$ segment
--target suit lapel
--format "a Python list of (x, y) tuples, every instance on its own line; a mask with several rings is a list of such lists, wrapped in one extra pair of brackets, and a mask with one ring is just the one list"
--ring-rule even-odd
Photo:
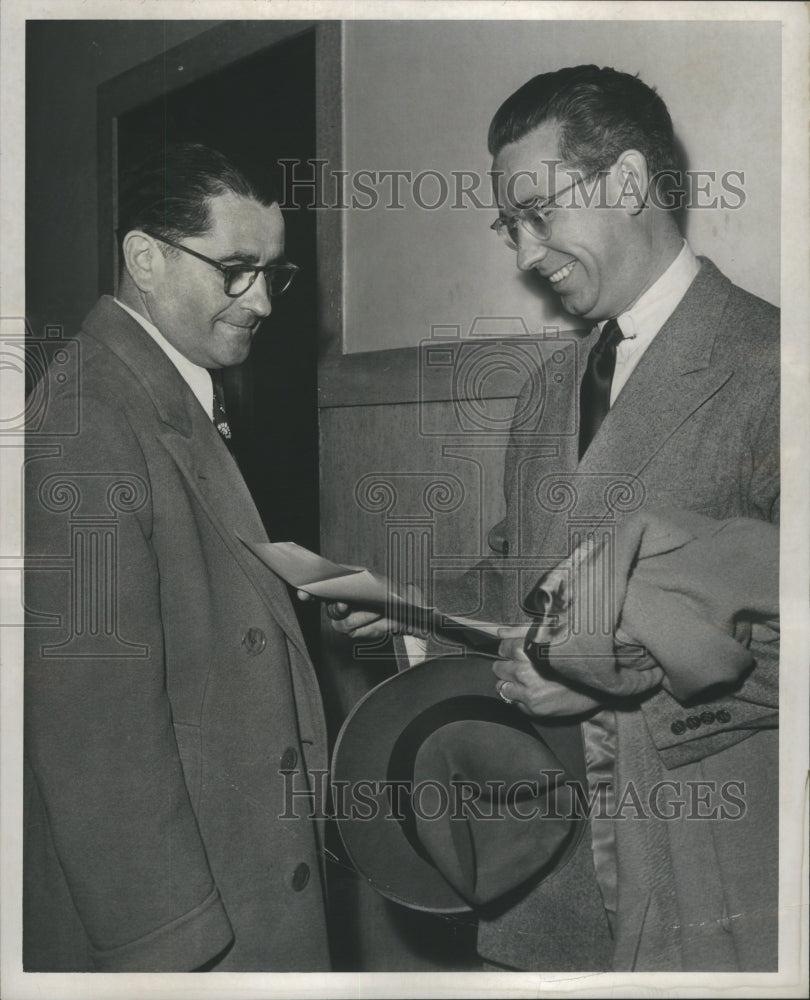
[(212, 423), (208, 420), (198, 406), (199, 415), (194, 412), (192, 436), (187, 438), (170, 429), (158, 436), (172, 455), (228, 549), (232, 558), (263, 596), (280, 626), (304, 655), (308, 656), (300, 628), (284, 584), (247, 549), (238, 537), (253, 541), (266, 541), (267, 536), (257, 510), (237, 465)]
[(619, 471), (638, 475), (684, 421), (727, 382), (734, 372), (732, 367), (712, 365), (712, 349), (728, 296), (729, 283), (706, 261), (682, 301), (651, 343), (608, 413), (598, 433), (579, 466), (577, 471)]
[[(613, 519), (614, 511), (607, 499), (612, 477), (643, 504), (643, 494), (634, 478), (639, 476), (679, 427), (733, 376), (733, 366), (712, 363), (713, 348), (731, 286), (710, 261), (703, 260), (701, 269), (681, 302), (653, 340), (611, 408), (582, 460), (577, 465), (574, 450), (569, 450), (569, 476), (575, 485), (577, 516), (588, 520)], [(541, 552), (567, 552), (570, 511), (564, 511), (550, 519), (541, 544)], [(616, 506), (615, 510), (636, 509), (629, 507)], [(583, 367), (588, 353), (583, 351)]]
[(233, 559), (263, 597), (279, 625), (308, 660), (308, 656), (301, 631), (284, 584), (239, 541), (238, 535), (252, 541), (265, 541), (267, 536), (255, 505), (235, 462), (213, 424), (207, 417), (179, 372), (146, 331), (108, 296), (103, 296), (85, 321), (84, 330), (114, 352), (140, 382), (153, 401), (164, 427), (158, 437), (177, 463), (192, 490), (228, 549)]

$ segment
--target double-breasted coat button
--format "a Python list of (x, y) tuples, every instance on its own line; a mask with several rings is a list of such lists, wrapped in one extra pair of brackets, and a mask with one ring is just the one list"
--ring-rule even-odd
[(679, 719), (672, 723), (670, 728), (674, 735), (682, 735), (686, 730), (686, 723), (682, 720)]
[(284, 752), (281, 758), (280, 764), (282, 770), (292, 770), (295, 766), (298, 760), (298, 754), (295, 748), (289, 746)]
[(242, 644), (248, 654), (253, 656), (258, 655), (265, 649), (267, 640), (263, 630), (256, 627), (250, 627), (244, 634), (242, 638)]
[(718, 722), (725, 724), (731, 721), (731, 714), (728, 710), (722, 709), (716, 713), (716, 718)]
[(710, 725), (715, 722), (716, 717), (714, 712), (707, 710), (701, 713), (700, 717), (700, 721), (705, 725)]
[(701, 724), (701, 719), (697, 716), (689, 716), (686, 720), (686, 724), (688, 728), (693, 730), (699, 728)]
[(296, 868), (292, 877), (292, 888), (296, 891), (300, 891), (304, 889), (309, 882), (310, 874), (310, 870), (308, 864), (301, 862)]

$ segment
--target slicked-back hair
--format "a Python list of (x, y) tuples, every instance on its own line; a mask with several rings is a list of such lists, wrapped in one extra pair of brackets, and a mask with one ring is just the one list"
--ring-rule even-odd
[[(211, 228), (209, 200), (228, 192), (270, 206), (278, 200), (270, 182), (263, 179), (261, 185), (253, 181), (220, 152), (204, 145), (184, 142), (166, 144), (136, 167), (123, 181), (119, 201), (117, 236), (120, 254), (125, 234), (135, 229), (143, 229), (158, 237), (163, 236), (176, 240), (206, 234)], [(166, 246), (165, 252), (176, 253)]]
[(495, 157), (505, 146), (522, 139), (529, 133), (546, 122), (557, 122), (558, 128), (559, 156), (565, 164), (584, 173), (607, 169), (626, 149), (636, 149), (644, 155), (651, 175), (667, 170), (678, 170), (678, 165), (671, 119), (665, 104), (655, 91), (636, 76), (595, 65), (581, 65), (535, 76), (511, 95), (496, 112), (489, 129), (488, 139), (489, 153)]

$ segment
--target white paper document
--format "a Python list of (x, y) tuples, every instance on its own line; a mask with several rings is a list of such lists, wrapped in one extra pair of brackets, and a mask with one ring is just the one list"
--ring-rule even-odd
[(497, 651), (500, 625), (455, 615), (449, 616), (434, 608), (413, 603), (393, 590), (386, 578), (366, 568), (349, 566), (333, 562), (293, 542), (250, 542), (240, 537), (241, 541), (271, 570), (292, 586), (318, 598), (328, 601), (338, 601), (359, 607), (385, 610), (386, 614), (403, 624), (426, 630), (440, 630), (445, 637), (494, 655)]

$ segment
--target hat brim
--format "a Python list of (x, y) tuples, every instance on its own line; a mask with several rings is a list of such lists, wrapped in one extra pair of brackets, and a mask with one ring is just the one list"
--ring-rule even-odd
[(409, 768), (422, 741), (438, 727), (461, 719), (479, 719), (543, 738), (574, 780), (584, 779), (579, 726), (537, 723), (498, 696), (492, 668), (495, 658), (475, 654), (427, 660), (383, 681), (358, 702), (342, 726), (335, 745), (332, 766), (333, 788), (338, 796), (335, 810), (339, 831), (350, 861), (374, 889), (389, 899), (418, 910), (447, 914), (469, 912), (471, 907), (436, 868), (415, 837), (412, 816), (401, 810), (408, 796), (396, 797), (397, 782), (408, 782), (413, 776)]

